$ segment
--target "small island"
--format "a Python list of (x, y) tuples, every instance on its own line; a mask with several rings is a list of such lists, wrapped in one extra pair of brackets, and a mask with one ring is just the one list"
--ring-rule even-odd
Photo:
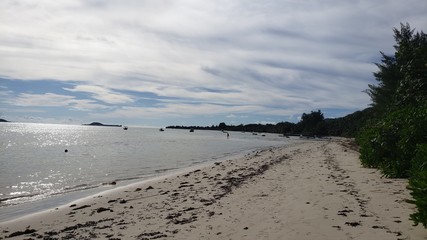
[(0, 122), (10, 122), (4, 119), (0, 119)]
[(81, 125), (90, 126), (98, 126), (113, 127), (122, 127), (122, 125), (115, 125), (105, 124), (98, 122), (93, 122), (89, 124), (83, 124)]

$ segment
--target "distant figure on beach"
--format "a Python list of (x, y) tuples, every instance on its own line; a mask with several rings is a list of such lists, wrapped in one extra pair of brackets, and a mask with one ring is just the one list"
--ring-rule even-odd
[(227, 131), (227, 139), (229, 139), (229, 133)]

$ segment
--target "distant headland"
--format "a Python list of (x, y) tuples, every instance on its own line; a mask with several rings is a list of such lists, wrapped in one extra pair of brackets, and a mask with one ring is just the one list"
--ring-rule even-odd
[(115, 125), (105, 124), (98, 122), (93, 122), (89, 124), (83, 124), (81, 125), (90, 126), (99, 126), (114, 127), (122, 127), (122, 125)]
[(10, 122), (4, 119), (0, 119), (0, 122)]

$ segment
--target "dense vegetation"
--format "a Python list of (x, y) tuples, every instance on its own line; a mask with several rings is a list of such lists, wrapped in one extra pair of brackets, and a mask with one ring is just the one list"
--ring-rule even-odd
[(416, 169), (416, 171), (413, 171), (411, 177), (409, 181), (409, 187), (412, 191), (412, 195), (414, 200), (410, 202), (416, 205), (418, 210), (417, 212), (411, 215), (411, 219), (412, 218), (416, 224), (421, 223), (426, 227), (427, 211), (427, 169), (426, 165), (427, 153), (427, 144), (421, 144), (417, 146), (414, 158), (412, 159), (413, 169)]
[(362, 165), (379, 168), (387, 176), (397, 178), (410, 178), (409, 187), (412, 191), (413, 202), (417, 207), (417, 213), (410, 215), (416, 224), (421, 223), (427, 228), (427, 76), (427, 36), (422, 31), (417, 33), (408, 25), (401, 24), (401, 29), (394, 29), (394, 35), (396, 43), (394, 55), (390, 56), (382, 53), (381, 63), (377, 64), (379, 70), (373, 74), (378, 82), (378, 85), (369, 85), (367, 92), (373, 101), (372, 108), (376, 115), (363, 128), (357, 138), (360, 149)]

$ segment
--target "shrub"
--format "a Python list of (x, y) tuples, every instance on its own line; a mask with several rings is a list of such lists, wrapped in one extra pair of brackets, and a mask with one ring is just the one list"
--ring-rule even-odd
[(411, 219), (417, 224), (422, 223), (424, 227), (427, 227), (427, 144), (420, 144), (417, 148), (415, 157), (413, 158), (412, 163), (413, 167), (412, 168), (411, 177), (409, 181), (409, 189), (412, 191), (411, 194), (414, 200), (410, 202), (416, 205), (417, 209), (416, 213), (411, 214)]
[(366, 167), (375, 168), (379, 167), (382, 157), (380, 153), (380, 141), (379, 139), (380, 135), (379, 133), (380, 129), (376, 125), (369, 127), (365, 127), (357, 137), (356, 141), (360, 148), (360, 157), (362, 165)]
[(370, 124), (361, 132), (357, 138), (357, 142), (360, 147), (360, 158), (363, 165), (367, 167), (377, 167), (381, 169), (382, 173), (387, 176), (396, 178), (409, 177), (412, 164), (411, 159), (414, 157), (417, 144), (427, 143), (427, 127), (427, 104), (422, 104), (418, 107), (408, 107), (390, 113), (383, 119), (374, 124)]

